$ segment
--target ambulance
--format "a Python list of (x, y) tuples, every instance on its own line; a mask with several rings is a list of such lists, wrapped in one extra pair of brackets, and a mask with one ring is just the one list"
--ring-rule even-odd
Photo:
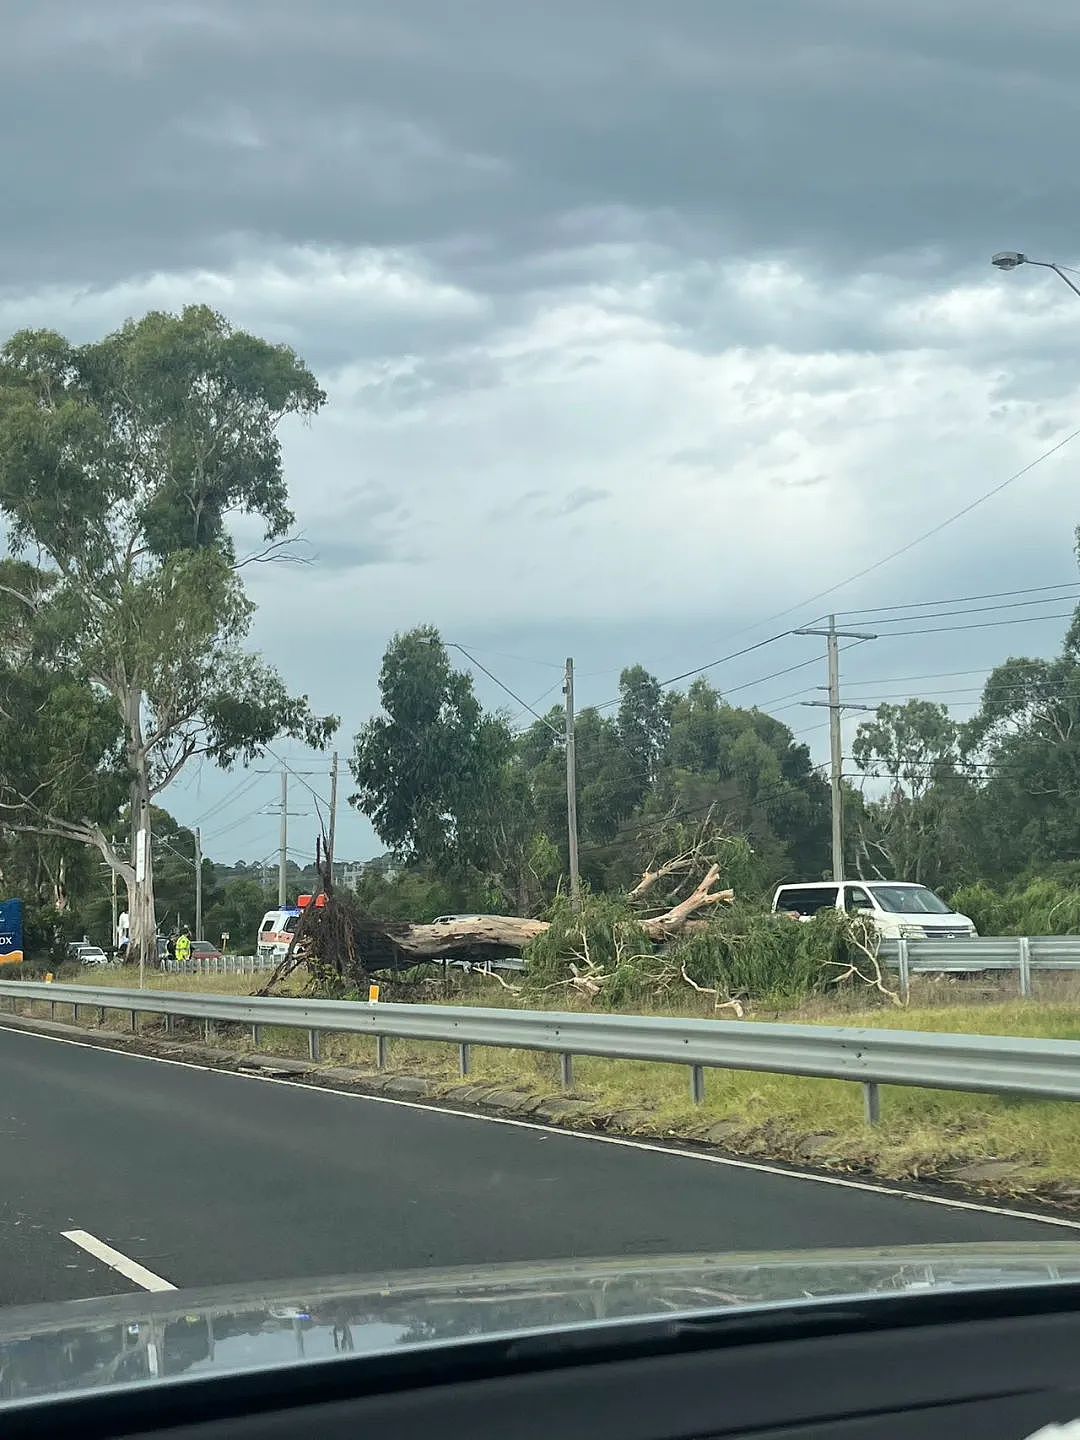
[(301, 894), (296, 906), (279, 908), (266, 913), (260, 925), (257, 940), (257, 953), (259, 958), (276, 962), (283, 960), (286, 956), (304, 910), (314, 903), (315, 909), (322, 909), (326, 902), (324, 893), (314, 897), (309, 894)]
[(257, 940), (257, 954), (260, 959), (278, 961), (284, 959), (299, 922), (302, 910), (297, 906), (272, 910), (265, 914), (259, 928)]

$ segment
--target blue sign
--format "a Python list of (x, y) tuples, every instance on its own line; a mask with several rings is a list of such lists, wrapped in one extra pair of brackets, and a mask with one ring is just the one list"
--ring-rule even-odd
[(24, 959), (23, 946), (23, 902), (20, 898), (0, 903), (0, 966), (20, 962)]

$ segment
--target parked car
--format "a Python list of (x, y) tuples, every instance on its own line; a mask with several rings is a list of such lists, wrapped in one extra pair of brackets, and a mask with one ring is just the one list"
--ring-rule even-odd
[(94, 967), (102, 967), (107, 966), (111, 963), (105, 951), (96, 945), (81, 945), (79, 949), (77, 958), (80, 965)]
[(772, 912), (792, 915), (800, 921), (808, 920), (822, 909), (830, 908), (863, 915), (872, 921), (883, 939), (917, 939), (974, 938), (978, 934), (975, 925), (968, 917), (953, 911), (948, 904), (926, 886), (894, 881), (802, 882), (778, 887), (773, 897)]
[(221, 951), (208, 940), (191, 940), (190, 955), (192, 959), (211, 960), (221, 959)]

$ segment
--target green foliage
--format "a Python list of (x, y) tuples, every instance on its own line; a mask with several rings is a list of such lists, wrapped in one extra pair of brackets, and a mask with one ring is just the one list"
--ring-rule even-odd
[(850, 920), (836, 910), (822, 910), (808, 923), (798, 923), (748, 905), (737, 905), (717, 916), (706, 930), (682, 938), (670, 946), (666, 956), (698, 985), (718, 990), (722, 998), (739, 997), (762, 1003), (795, 1001), (824, 990), (854, 956)]
[(604, 991), (605, 1002), (615, 1006), (625, 1002), (644, 978), (645, 953), (651, 951), (650, 942), (638, 924), (639, 917), (624, 897), (592, 894), (585, 892), (581, 912), (576, 914), (567, 896), (561, 896), (551, 905), (549, 916), (550, 928), (526, 946), (523, 953), (526, 963), (526, 989), (537, 990), (569, 979), (576, 965), (581, 971), (593, 966), (603, 972), (618, 971), (617, 976)]
[[(153, 870), (137, 884), (127, 848), (109, 834), (127, 792), (139, 826), (148, 826), (151, 799), (169, 785), (193, 756), (206, 755), (226, 767), (283, 732), (316, 744), (324, 741), (336, 722), (314, 718), (304, 697), (290, 697), (277, 675), (241, 648), (252, 618), (226, 518), (236, 513), (260, 516), (270, 548), (291, 525), (276, 429), (284, 415), (314, 415), (326, 397), (293, 351), (235, 330), (205, 306), (189, 306), (179, 315), (152, 313), (100, 341), (78, 346), (49, 331), (20, 331), (0, 351), (0, 509), (13, 555), (35, 557), (5, 562), (0, 621), (1, 687), (17, 701), (0, 716), (0, 802), (11, 825), (95, 847), (127, 884), (135, 941), (148, 951), (154, 940)], [(47, 716), (34, 745), (24, 745), (27, 710)]]
[(899, 706), (885, 704), (859, 726), (853, 745), (853, 757), (867, 779), (881, 781), (885, 790), (866, 802), (858, 826), (859, 870), (870, 876), (929, 884), (932, 888), (961, 874), (970, 851), (968, 819), (974, 796), (974, 786), (964, 767), (961, 727), (949, 716), (946, 706), (916, 699)]
[(584, 978), (583, 993), (597, 1004), (615, 1010), (633, 1009), (662, 1000), (684, 1000), (699, 990), (714, 992), (721, 1003), (735, 998), (756, 1005), (789, 1004), (832, 989), (854, 962), (867, 970), (866, 957), (858, 942), (875, 946), (865, 922), (828, 909), (802, 924), (750, 904), (737, 904), (714, 915), (707, 926), (655, 948), (641, 928), (638, 915), (623, 898), (586, 894), (581, 914), (575, 914), (566, 898), (560, 898), (551, 909), (551, 928), (525, 947), (525, 994), (535, 996)]
[(406, 868), (388, 874), (369, 871), (362, 876), (354, 899), (360, 913), (383, 920), (401, 920), (427, 924), (441, 914), (483, 912), (489, 909), (472, 876), (455, 877), (440, 874), (429, 868)]
[(954, 908), (972, 919), (981, 935), (1080, 935), (1080, 886), (1049, 877), (1041, 877), (998, 890), (981, 881), (956, 890), (951, 902)]
[(436, 629), (423, 626), (394, 638), (384, 657), (379, 682), (383, 710), (358, 732), (350, 767), (359, 789), (351, 799), (373, 822), (380, 837), (402, 861), (483, 867), (491, 860), (491, 821), (498, 809), (511, 752), (509, 729), (499, 717), (485, 715), (474, 695), (470, 676), (453, 669)]
[(245, 954), (252, 952), (263, 915), (277, 901), (270, 898), (257, 881), (239, 878), (227, 882), (221, 889), (216, 899), (204, 908), (204, 938), (218, 944), (223, 933), (229, 933), (228, 949), (235, 953)]

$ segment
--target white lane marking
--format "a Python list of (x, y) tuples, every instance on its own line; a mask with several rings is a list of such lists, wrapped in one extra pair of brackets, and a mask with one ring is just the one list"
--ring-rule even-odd
[(145, 1055), (107, 1045), (99, 1045), (5, 1024), (6, 1016), (0, 1018), (0, 1028), (53, 1042), (165, 1065), (173, 1065), (231, 1078), (285, 1086), (310, 1093), (334, 1095), (346, 1099), (398, 1106), (408, 1109), (539, 1132), (545, 1136), (611, 1145), (793, 1180), (836, 1187), (956, 1209), (1021, 1220), (1080, 1231), (1080, 1220), (949, 1197), (922, 1193), (879, 1183), (788, 1169), (783, 1166), (723, 1156), (630, 1138), (572, 1130), (515, 1118), (480, 1114), (440, 1104), (417, 1102), (238, 1071), (229, 1071), (195, 1061)]
[(176, 1286), (82, 1229), (74, 1229), (61, 1232), (62, 1236), (143, 1289), (153, 1292), (174, 1291)]

